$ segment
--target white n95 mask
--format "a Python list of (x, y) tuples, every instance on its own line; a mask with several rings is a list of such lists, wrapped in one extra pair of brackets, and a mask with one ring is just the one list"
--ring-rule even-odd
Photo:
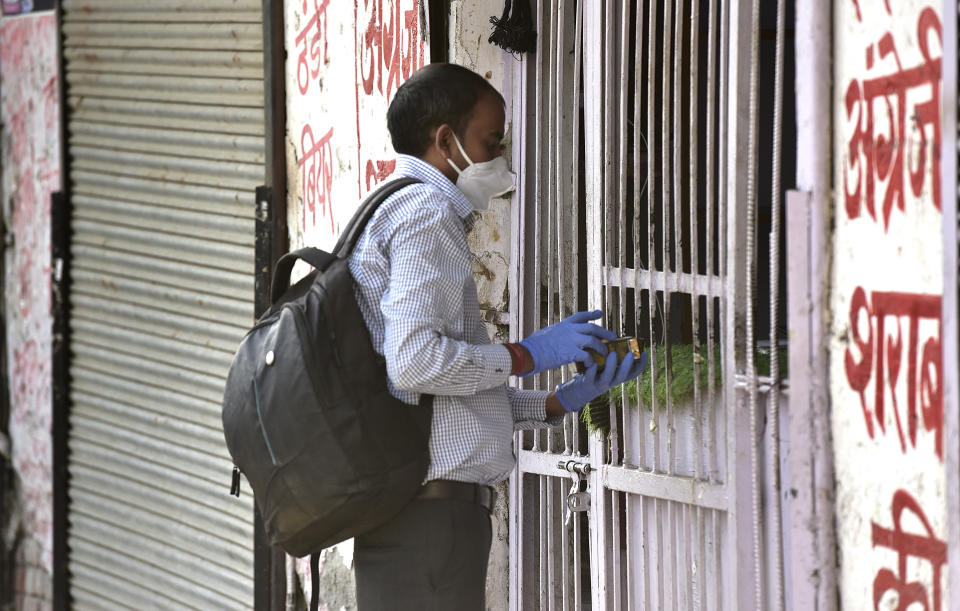
[(486, 162), (474, 163), (465, 152), (455, 134), (454, 139), (459, 150), (469, 165), (462, 170), (448, 157), (448, 162), (458, 174), (456, 185), (464, 194), (476, 210), (484, 210), (488, 209), (491, 199), (501, 196), (513, 190), (515, 183), (515, 174), (511, 172), (503, 156), (499, 156)]

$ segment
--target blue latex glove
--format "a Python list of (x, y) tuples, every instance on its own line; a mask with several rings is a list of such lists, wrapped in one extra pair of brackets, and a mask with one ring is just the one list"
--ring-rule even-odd
[(596, 362), (589, 366), (585, 372), (558, 386), (554, 392), (566, 411), (575, 412), (580, 410), (593, 399), (609, 390), (641, 375), (647, 367), (648, 357), (646, 352), (642, 353), (639, 359), (635, 359), (634, 355), (631, 351), (618, 366), (616, 353), (611, 353), (607, 357), (604, 369), (599, 371)]
[(616, 333), (590, 322), (602, 317), (602, 311), (597, 310), (590, 312), (579, 312), (557, 323), (537, 331), (519, 343), (529, 351), (534, 361), (534, 369), (523, 375), (530, 375), (578, 361), (588, 366), (594, 360), (584, 348), (590, 348), (601, 354), (606, 354), (608, 349), (601, 339), (611, 340), (616, 338)]

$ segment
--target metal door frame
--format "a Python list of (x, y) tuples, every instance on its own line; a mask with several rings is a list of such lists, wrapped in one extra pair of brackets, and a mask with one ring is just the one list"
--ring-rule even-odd
[(827, 3), (797, 2), (796, 7), (796, 56), (797, 178), (796, 191), (787, 192), (788, 260), (790, 390), (789, 435), (792, 441), (787, 461), (791, 494), (785, 515), (787, 544), (792, 553), (784, 566), (789, 608), (830, 611), (838, 607), (836, 544), (834, 529), (834, 481), (828, 379), (827, 287), (829, 258), (828, 222), (830, 203), (830, 166), (832, 130), (824, 128), (824, 117), (831, 117), (832, 7)]
[[(557, 117), (567, 125), (579, 120), (563, 113), (569, 109), (556, 101), (558, 96), (574, 95), (574, 107), (578, 103), (579, 75), (558, 94), (559, 86), (549, 79), (561, 62), (577, 64), (580, 60), (578, 43), (582, 25), (574, 15), (574, 23), (566, 23), (560, 35), (546, 22), (540, 5), (534, 4), (538, 41), (551, 41), (551, 49), (573, 45), (572, 58), (558, 52), (542, 57), (530, 54), (517, 61), (506, 55), (508, 86), (511, 91), (511, 120), (513, 169), (518, 175), (518, 184), (529, 185), (529, 193), (519, 188), (513, 195), (511, 210), (511, 259), (509, 308), (511, 341), (518, 341), (538, 328), (541, 311), (537, 288), (541, 259), (538, 247), (541, 237), (562, 240), (576, 250), (568, 234), (559, 235), (558, 229), (565, 232), (576, 224), (577, 214), (575, 205), (570, 216), (544, 223), (538, 211), (550, 194), (558, 192), (563, 176), (545, 169), (545, 178), (538, 172), (541, 167), (556, 168), (556, 160), (544, 159), (544, 150), (537, 144), (560, 134)], [(557, 516), (555, 498), (568, 487), (572, 474), (557, 466), (561, 460), (584, 459), (583, 450), (576, 439), (576, 419), (568, 415), (563, 426), (563, 441), (567, 450), (561, 454), (539, 450), (540, 444), (560, 443), (560, 435), (552, 431), (536, 442), (535, 452), (523, 449), (523, 435), (518, 433), (515, 444), (519, 462), (509, 481), (510, 577), (509, 603), (511, 609), (521, 609), (534, 595), (534, 590), (544, 591), (558, 582), (555, 564), (540, 568), (539, 583), (525, 583), (518, 563), (527, 562), (521, 551), (525, 541), (531, 541), (540, 534), (541, 549), (560, 547), (564, 563), (560, 569), (563, 586), (573, 588), (573, 596), (580, 596), (580, 545), (572, 543), (586, 537), (579, 521), (572, 526), (572, 535), (564, 528), (557, 542), (553, 538)], [(527, 498), (523, 492), (523, 473), (543, 476), (536, 499)], [(538, 527), (532, 529), (519, 517), (530, 512), (536, 503), (544, 503)], [(550, 4), (555, 13), (576, 15), (574, 0), (561, 0)], [(544, 383), (548, 386), (562, 381), (556, 372), (539, 376), (543, 380), (523, 379), (526, 387)], [(554, 305), (548, 304), (546, 315), (556, 319), (560, 316)], [(546, 127), (538, 121), (538, 110), (549, 118)], [(556, 150), (559, 160), (571, 154), (569, 150)], [(526, 137), (530, 128), (537, 131), (532, 141)], [(563, 291), (573, 290), (575, 302), (575, 287), (564, 286)], [(561, 314), (568, 302), (558, 305)]]
[[(290, 248), (287, 221), (287, 176), (285, 139), (286, 127), (285, 53), (284, 44), (284, 13), (285, 3), (263, 0), (264, 106), (265, 168), (264, 185), (256, 189), (251, 201), (258, 211), (255, 227), (256, 240), (254, 309), (256, 318), (269, 307), (272, 272), (277, 260)], [(254, 608), (260, 611), (280, 611), (286, 608), (287, 588), (287, 558), (283, 551), (272, 547), (267, 540), (262, 518), (255, 505), (254, 512)]]
[[(943, 199), (942, 204), (943, 225), (942, 229), (943, 247), (942, 348), (944, 436), (949, 441), (945, 446), (947, 516), (956, 516), (960, 509), (960, 474), (956, 471), (960, 460), (960, 395), (960, 357), (958, 353), (960, 306), (960, 278), (960, 260), (958, 250), (960, 246), (960, 222), (958, 200), (958, 89), (958, 3), (954, 0), (943, 2), (941, 122), (941, 175)], [(952, 598), (960, 597), (960, 521), (952, 519), (948, 521), (947, 576), (948, 591)]]

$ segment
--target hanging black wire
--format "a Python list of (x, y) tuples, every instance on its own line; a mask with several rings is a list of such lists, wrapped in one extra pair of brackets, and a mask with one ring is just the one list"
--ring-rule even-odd
[(536, 34), (530, 9), (529, 0), (506, 0), (504, 10), (501, 17), (491, 16), (490, 21), (494, 28), (487, 41), (515, 54), (534, 51), (536, 47)]

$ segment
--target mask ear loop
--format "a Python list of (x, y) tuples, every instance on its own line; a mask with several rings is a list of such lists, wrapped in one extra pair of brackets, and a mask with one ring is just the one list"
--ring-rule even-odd
[[(454, 137), (455, 143), (458, 149), (464, 158), (468, 163), (468, 167), (474, 165), (474, 163), (469, 157), (464, 150), (460, 142), (455, 133), (451, 129), (451, 133)], [(463, 174), (461, 173), (467, 169), (462, 170), (449, 158), (447, 158), (447, 162), (451, 165), (458, 175)]]

